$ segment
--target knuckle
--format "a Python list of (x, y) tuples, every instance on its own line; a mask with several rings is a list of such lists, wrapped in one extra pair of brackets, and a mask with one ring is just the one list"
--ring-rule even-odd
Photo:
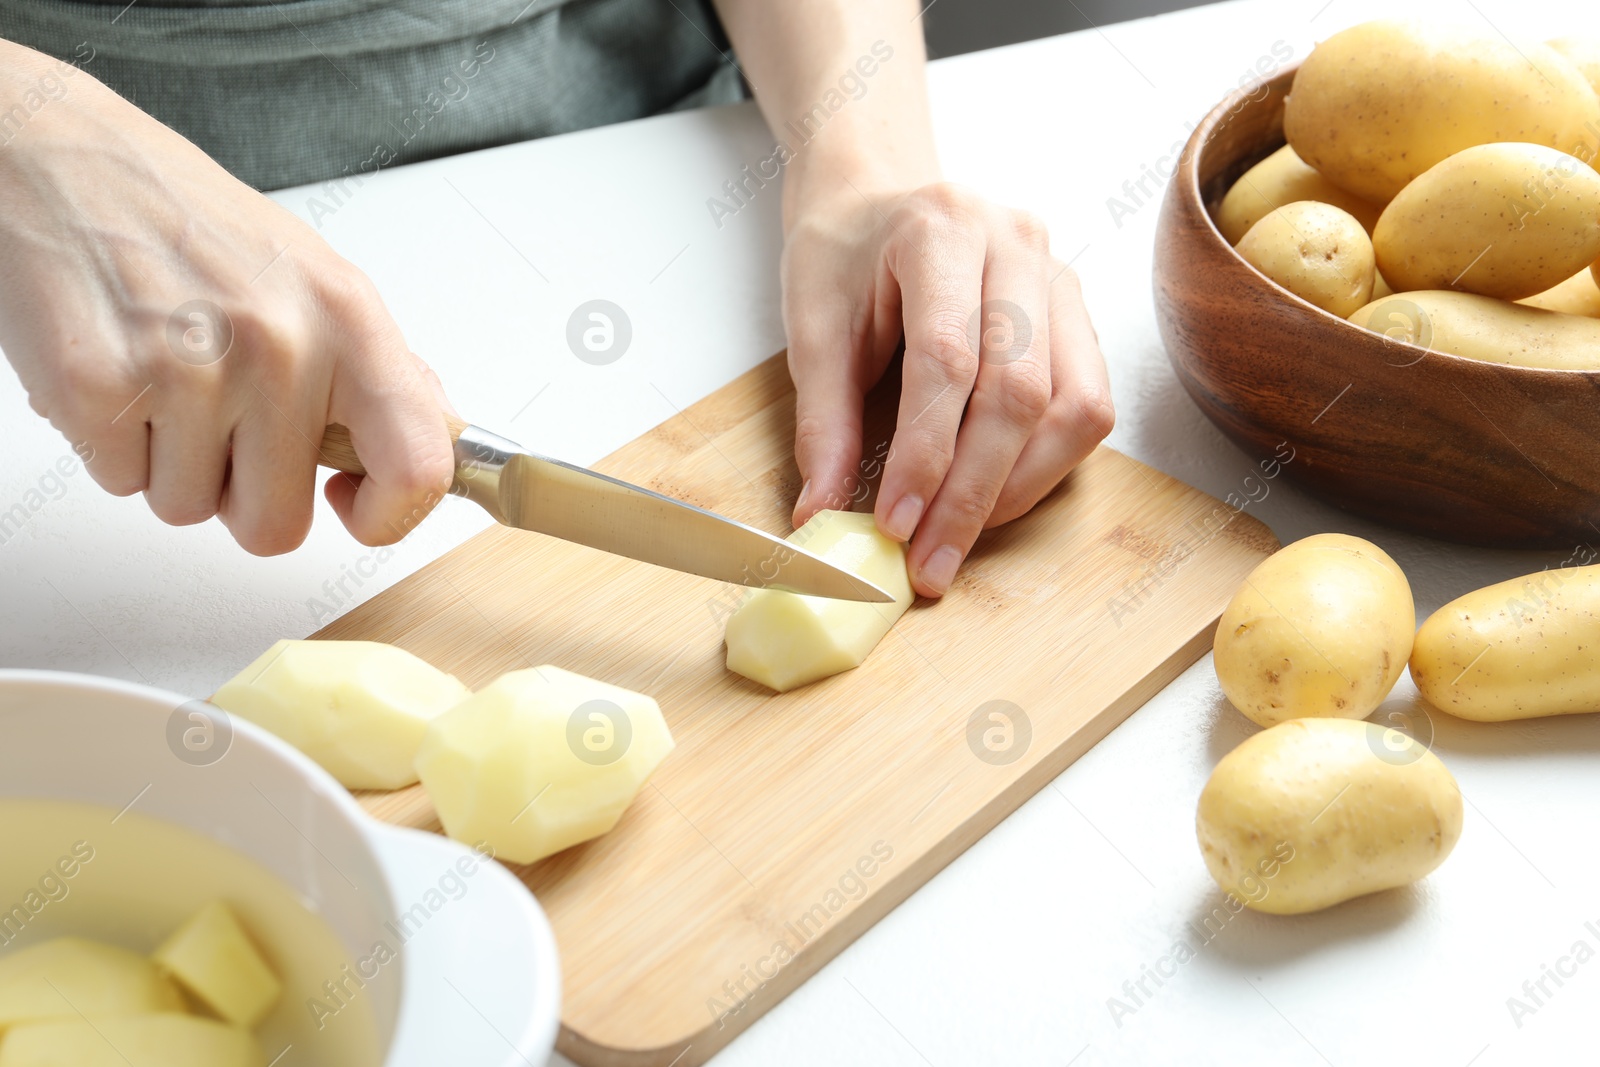
[(983, 527), (992, 512), (995, 501), (995, 491), (983, 487), (975, 486), (961, 489), (952, 493), (942, 501), (942, 508), (961, 530), (975, 533)]
[(1115, 427), (1116, 416), (1113, 402), (1108, 392), (1098, 388), (1082, 388), (1076, 394), (1075, 413), (1080, 424), (1086, 428), (1097, 442), (1106, 438)]
[(968, 331), (967, 323), (954, 314), (936, 314), (932, 322), (928, 323), (921, 339), (921, 355), (932, 361), (948, 380), (969, 383), (976, 377), (980, 359)]
[(1012, 209), (1009, 214), (1012, 236), (1020, 243), (1030, 248), (1041, 251), (1049, 248), (1049, 235), (1048, 228), (1042, 218), (1032, 212)]
[(1066, 291), (1081, 300), (1082, 289), (1080, 277), (1076, 269), (1058, 260), (1052, 260), (1055, 272), (1054, 284), (1064, 287)]
[(1022, 359), (998, 368), (997, 383), (993, 389), (995, 401), (1003, 415), (1012, 422), (1030, 425), (1038, 423), (1049, 407), (1052, 387), (1048, 368), (1040, 362)]

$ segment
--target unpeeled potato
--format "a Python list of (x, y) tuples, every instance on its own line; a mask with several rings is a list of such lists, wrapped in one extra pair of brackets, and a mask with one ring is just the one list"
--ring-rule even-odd
[(1600, 318), (1600, 284), (1597, 280), (1596, 272), (1591, 269), (1584, 269), (1550, 289), (1516, 302), (1524, 305), (1567, 314)]
[(1600, 257), (1600, 174), (1574, 156), (1534, 144), (1500, 143), (1470, 147), (1434, 165), (1407, 185), (1385, 208), (1372, 235), (1378, 268), (1401, 291), (1453, 289), (1514, 300), (1545, 292)]
[(1566, 57), (1583, 74), (1597, 94), (1600, 94), (1600, 38), (1592, 37), (1567, 37), (1547, 42), (1549, 46)]
[(1572, 62), (1549, 46), (1536, 43), (1515, 44), (1491, 31), (1416, 22), (1380, 20), (1345, 29), (1317, 45), (1297, 72), (1283, 115), (1286, 137), (1302, 159), (1334, 183), (1365, 199), (1385, 204), (1418, 175), (1457, 152), (1474, 145), (1515, 141), (1553, 147), (1593, 163), (1600, 143), (1600, 98)]
[(1328, 180), (1298, 157), (1292, 146), (1286, 144), (1245, 172), (1230, 188), (1218, 207), (1216, 221), (1219, 230), (1230, 244), (1237, 245), (1249, 230), (1271, 211), (1298, 201), (1315, 201), (1331, 205), (1350, 213), (1369, 235), (1382, 211), (1382, 205), (1372, 203), (1348, 192)]
[(1407, 292), (1376, 300), (1349, 316), (1352, 323), (1419, 349), (1413, 359), (1422, 358), (1428, 350), (1491, 362), (1551, 369), (1576, 370), (1600, 370), (1600, 319), (1561, 313), (1475, 294), (1446, 291)]
[(1276, 283), (1318, 307), (1345, 318), (1370, 301), (1375, 277), (1373, 245), (1358, 219), (1331, 204), (1300, 200), (1269, 212), (1247, 232), (1237, 245), (1239, 255)]

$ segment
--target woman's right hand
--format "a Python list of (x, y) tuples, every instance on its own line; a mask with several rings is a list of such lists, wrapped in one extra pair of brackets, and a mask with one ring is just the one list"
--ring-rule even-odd
[(243, 548), (266, 556), (300, 545), (310, 527), (319, 443), (327, 423), (344, 423), (369, 473), (363, 479), (334, 474), (326, 496), (352, 534), (366, 545), (392, 544), (407, 532), (447, 493), (454, 467), (441, 409), (447, 406), (436, 378), (410, 351), (370, 281), (292, 214), (235, 179), (190, 142), (139, 110), (84, 72), (25, 48), (0, 43), (0, 99), (21, 99), (52, 76), (65, 89), (27, 117), (0, 152), (0, 343), (38, 411), (75, 444), (95, 481), (117, 496), (143, 492), (153, 513), (172, 525), (199, 523), (217, 514)]

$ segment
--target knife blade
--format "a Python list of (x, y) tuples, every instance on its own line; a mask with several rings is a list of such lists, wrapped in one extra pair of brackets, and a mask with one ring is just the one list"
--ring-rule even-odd
[[(548, 535), (659, 566), (752, 588), (774, 588), (807, 595), (874, 603), (890, 603), (894, 598), (878, 587), (782, 538), (679, 500), (579, 466), (528, 451), (516, 443), (447, 415), (457, 463), (452, 492), (474, 501), (499, 522), (510, 527)], [(352, 474), (366, 473), (344, 426), (328, 425), (318, 452), (321, 465)]]

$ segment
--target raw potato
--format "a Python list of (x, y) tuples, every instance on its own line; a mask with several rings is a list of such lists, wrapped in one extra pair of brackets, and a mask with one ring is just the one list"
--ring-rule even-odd
[(1341, 719), (1300, 719), (1273, 727), (1246, 740), (1219, 762), (1201, 794), (1196, 821), (1199, 844), (1207, 867), (1217, 884), (1254, 910), (1274, 914), (1298, 914), (1318, 910), (1361, 895), (1414, 882), (1437, 868), (1454, 848), (1462, 829), (1463, 803), (1456, 782), (1440, 760), (1410, 736), (1366, 722)]
[(429, 720), (470, 696), (470, 690), (457, 679), (397, 647), (374, 641), (280, 641), (215, 693), (210, 702), (267, 729), (311, 757), (349, 789), (395, 790), (415, 783), (414, 758)]
[(1458, 717), (1480, 721), (1497, 721), (1600, 711), (1600, 566), (1554, 568), (1477, 590), (1444, 605), (1424, 622), (1416, 637), (1410, 664), (1411, 675), (1422, 695), (1436, 707)]
[(1557, 150), (1530, 144), (1487, 144), (1466, 149), (1433, 166), (1405, 187), (1386, 207), (1371, 237), (1381, 271), (1400, 290), (1454, 289), (1514, 300), (1541, 294), (1591, 264), (1600, 254), (1600, 174), (1583, 162)]
[(179, 1014), (153, 1014), (120, 1018), (80, 1019), (20, 1026), (11, 1031), (0, 1044), (0, 1067), (266, 1067), (266, 1056), (249, 1032), (210, 1020)]
[[(1349, 317), (1354, 324), (1425, 350), (1499, 363), (1550, 369), (1600, 370), (1600, 320), (1555, 312), (1474, 294), (1443, 291), (1416, 291), (1376, 300)], [(1420, 350), (1413, 359), (1426, 354)]]
[(504, 675), (430, 724), (416, 759), (416, 768), (448, 836), (476, 847), (486, 844), (498, 858), (526, 864), (609, 831), (674, 743), (656, 702), (647, 696), (547, 665)]
[(1572, 62), (1545, 44), (1513, 44), (1494, 33), (1395, 21), (1373, 21), (1343, 31), (1318, 44), (1300, 67), (1285, 106), (1285, 134), (1302, 159), (1336, 184), (1372, 202), (1387, 203), (1424, 170), (1467, 147), (1495, 142), (1520, 141), (1556, 148), (1592, 163), (1600, 144), (1600, 99)]
[(820, 511), (788, 539), (894, 596), (892, 604), (873, 604), (802, 595), (773, 589), (754, 589), (727, 621), (727, 668), (780, 693), (860, 665), (914, 600), (905, 561), (905, 547), (879, 532), (872, 514), (826, 511)]
[(1359, 220), (1337, 207), (1313, 201), (1299, 201), (1271, 211), (1247, 232), (1236, 248), (1241, 257), (1279, 285), (1311, 303), (1344, 319), (1371, 300), (1375, 279), (1374, 248)]
[(1302, 160), (1290, 145), (1285, 145), (1244, 173), (1232, 186), (1219, 205), (1216, 220), (1219, 230), (1230, 244), (1236, 245), (1252, 227), (1271, 211), (1297, 201), (1316, 201), (1340, 208), (1356, 218), (1369, 235), (1382, 211), (1382, 205), (1372, 203), (1350, 193), (1329, 181)]
[(126, 949), (81, 938), (58, 938), (0, 956), (0, 1034), (13, 1025), (34, 1021), (115, 1015), (185, 1011), (185, 1004), (179, 989), (146, 958)]
[(1570, 37), (1547, 42), (1549, 46), (1566, 57), (1584, 76), (1596, 93), (1600, 95), (1600, 38), (1576, 38)]
[(217, 900), (198, 911), (151, 954), (155, 963), (176, 978), (180, 984), (223, 1020), (247, 1028), (255, 1027), (279, 1000), (283, 987), (229, 907)]
[(1264, 727), (1306, 717), (1364, 718), (1383, 701), (1396, 682), (1410, 654), (1415, 622), (1413, 598), (1406, 577), (1394, 560), (1371, 542), (1345, 534), (1329, 533), (1307, 537), (1279, 550), (1252, 571), (1222, 614), (1214, 640), (1214, 666), (1225, 696), (1247, 717)]
[(1600, 318), (1600, 286), (1593, 271), (1585, 269), (1545, 292), (1517, 301), (1521, 304), (1569, 314)]

